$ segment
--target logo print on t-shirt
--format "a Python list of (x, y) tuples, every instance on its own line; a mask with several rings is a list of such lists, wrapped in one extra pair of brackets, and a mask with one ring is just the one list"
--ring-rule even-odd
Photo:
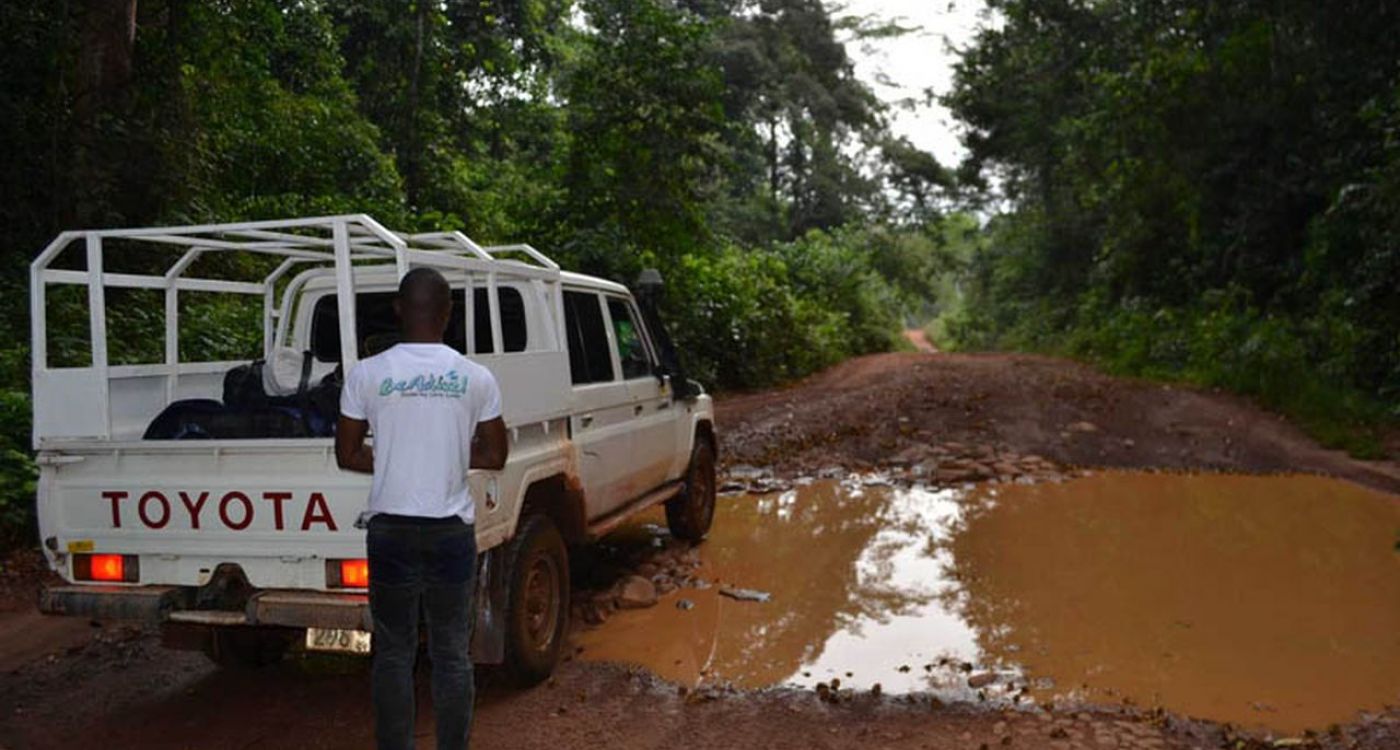
[(411, 379), (396, 381), (392, 378), (386, 378), (380, 383), (379, 396), (385, 397), (397, 394), (404, 397), (423, 397), (440, 398), (447, 397), (461, 399), (467, 390), (468, 378), (461, 376), (453, 369), (445, 373), (417, 375)]

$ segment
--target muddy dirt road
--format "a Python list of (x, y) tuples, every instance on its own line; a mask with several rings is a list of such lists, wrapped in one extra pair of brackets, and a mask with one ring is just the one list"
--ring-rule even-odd
[[(984, 486), (987, 479), (1059, 479), (1082, 467), (1205, 469), (1253, 473), (1306, 472), (1340, 476), (1382, 491), (1400, 492), (1400, 473), (1391, 462), (1359, 462), (1319, 448), (1287, 424), (1232, 397), (1109, 378), (1079, 365), (1044, 358), (910, 353), (863, 357), (786, 389), (720, 400), (722, 451), (732, 486), (779, 489), (797, 476), (851, 470), (880, 473), (931, 486)], [(485, 674), (473, 742), (480, 748), (957, 748), (1264, 748), (1287, 732), (1238, 736), (1230, 726), (1179, 718), (1150, 704), (998, 704), (876, 693), (869, 688), (748, 690), (669, 683), (636, 668), (571, 658), (548, 684), (525, 692), (503, 689)], [(364, 663), (321, 658), (297, 659), (260, 671), (219, 671), (196, 654), (162, 650), (155, 633), (116, 626), (50, 625), (31, 610), (37, 576), (22, 556), (0, 578), (0, 748), (341, 748), (370, 746), (369, 691)], [(1400, 712), (1392, 707), (1281, 746), (1400, 749)], [(781, 496), (741, 494), (721, 501), (720, 514), (739, 514), (753, 502)], [(431, 747), (431, 714), (419, 712), (419, 747)], [(588, 645), (622, 616), (577, 638)], [(986, 565), (1002, 560), (994, 543), (986, 545)]]
[(853, 359), (788, 388), (722, 399), (718, 406), (724, 465), (767, 467), (789, 476), (838, 465), (857, 469), (884, 466), (912, 447), (944, 444), (961, 457), (984, 461), (984, 449), (1043, 457), (1065, 467), (1141, 468), (1272, 473), (1315, 473), (1340, 477), (1393, 493), (1400, 492), (1400, 469), (1394, 461), (1358, 461), (1341, 452), (1322, 449), (1289, 423), (1231, 395), (1107, 376), (1089, 367), (1058, 359), (1028, 355), (893, 353)]

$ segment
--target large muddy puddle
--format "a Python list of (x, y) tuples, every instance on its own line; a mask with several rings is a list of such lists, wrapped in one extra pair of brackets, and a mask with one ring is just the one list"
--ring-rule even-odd
[[(702, 546), (704, 589), (681, 588), (650, 609), (619, 612), (602, 626), (579, 634), (582, 658), (637, 663), (681, 684), (729, 683), (750, 687), (841, 682), (841, 688), (930, 693), (947, 700), (1127, 702), (1245, 726), (1290, 732), (1354, 720), (1359, 712), (1400, 702), (1400, 498), (1321, 478), (1103, 473), (1062, 483), (989, 485), (949, 490), (898, 489), (852, 481), (817, 481), (777, 495), (722, 497), (711, 538)], [(636, 544), (664, 532), (658, 515), (621, 530), (614, 544)], [(768, 602), (732, 600), (720, 594), (723, 585), (769, 592)]]

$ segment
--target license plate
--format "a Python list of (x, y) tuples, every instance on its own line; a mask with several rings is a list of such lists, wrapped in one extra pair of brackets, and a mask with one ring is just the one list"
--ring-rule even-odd
[(307, 628), (306, 637), (306, 646), (307, 650), (361, 654), (369, 654), (371, 645), (371, 634), (365, 631), (349, 629), (315, 628)]

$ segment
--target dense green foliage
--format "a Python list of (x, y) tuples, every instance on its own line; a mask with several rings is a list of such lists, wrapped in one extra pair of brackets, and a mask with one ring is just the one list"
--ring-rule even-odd
[[(929, 310), (922, 270), (940, 265), (936, 207), (952, 183), (934, 159), (887, 135), (883, 106), (855, 76), (839, 37), (898, 33), (868, 20), (834, 20), (820, 0), (337, 0), (87, 0), (69, 3), (10, 3), (0, 6), (0, 140), (6, 144), (0, 176), (0, 218), (9, 233), (0, 254), (0, 316), (14, 335), (0, 350), (0, 534), (29, 512), (34, 477), (28, 451), (27, 262), (62, 229), (366, 212), (397, 229), (461, 229), (484, 242), (530, 241), (573, 269), (627, 281), (646, 265), (658, 266), (670, 282), (664, 309), (690, 368), (712, 388), (752, 388), (795, 377), (855, 353), (891, 348), (902, 318)], [(182, 312), (181, 356), (233, 356), (253, 350), (261, 333), (256, 313), (208, 300)], [(114, 293), (108, 323), (114, 363), (159, 360), (161, 305)], [(49, 314), (69, 324), (49, 343), (54, 364), (86, 363), (85, 299), (54, 290)]]
[[(530, 241), (573, 269), (626, 281), (653, 265), (669, 280), (663, 309), (689, 368), (711, 388), (756, 388), (802, 375), (849, 355), (895, 347), (901, 324), (925, 322), (939, 346), (1024, 348), (1080, 354), (1126, 372), (1231, 387), (1290, 413), (1329, 442), (1375, 451), (1365, 429), (1400, 418), (1400, 6), (1369, 1), (989, 0), (993, 19), (966, 50), (945, 103), (965, 125), (969, 159), (954, 172), (887, 130), (885, 108), (854, 74), (842, 41), (902, 32), (875, 19), (834, 18), (821, 0), (88, 0), (0, 5), (1, 218), (8, 233), (0, 254), (0, 319), (13, 334), (0, 348), (0, 538), (29, 520), (34, 477), (29, 445), (27, 263), (61, 229), (365, 212), (398, 229), (461, 229), (483, 242)], [(181, 297), (190, 307), (180, 346), (187, 356), (237, 356), (257, 345), (257, 311)], [(158, 358), (160, 307), (136, 294), (109, 315), (113, 362)], [(83, 296), (54, 292), (49, 313), (72, 324), (50, 342), (54, 364), (81, 364), (88, 357)], [(957, 195), (981, 215), (948, 213)]]
[(964, 306), (942, 323), (966, 347), (1010, 346), (1084, 354), (1123, 371), (1193, 380), (1243, 391), (1300, 418), (1330, 442), (1375, 451), (1365, 432), (1338, 428), (1400, 418), (1400, 107), (1400, 5), (1369, 2), (1193, 2), (1185, 0), (993, 0), (1002, 24), (982, 31), (964, 57), (948, 104), (969, 127), (970, 168), (1001, 188), (1013, 210), (992, 222), (984, 249), (972, 261)]

